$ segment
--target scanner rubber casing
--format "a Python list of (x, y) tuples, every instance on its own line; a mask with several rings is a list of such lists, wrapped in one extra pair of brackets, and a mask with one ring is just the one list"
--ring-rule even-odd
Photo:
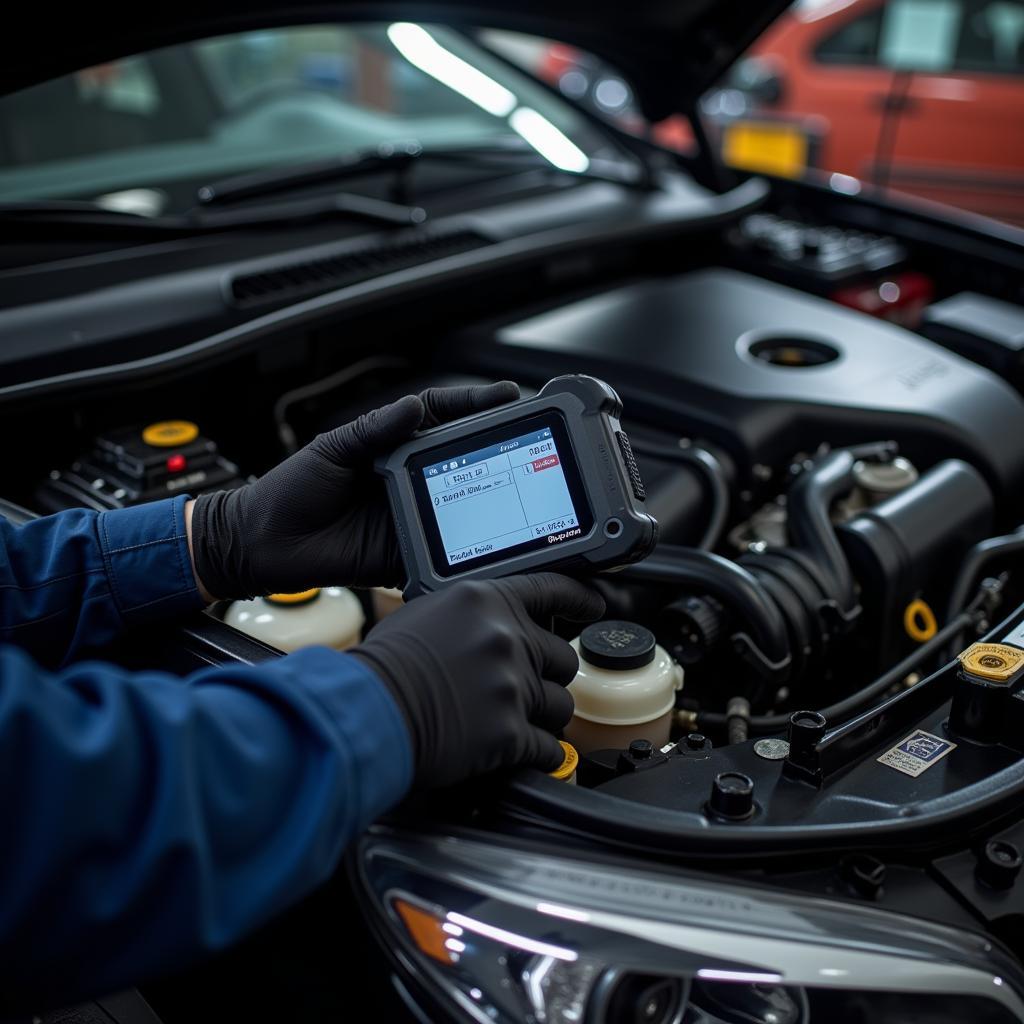
[[(469, 579), (491, 579), (531, 571), (612, 568), (640, 560), (652, 552), (657, 539), (657, 521), (645, 511), (643, 486), (628, 441), (619, 424), (622, 407), (618, 394), (607, 383), (586, 375), (563, 375), (548, 382), (536, 396), (424, 431), (376, 464), (377, 472), (384, 477), (401, 554), (409, 578), (403, 595), (408, 599)], [(444, 577), (435, 571), (408, 467), (410, 460), (419, 454), (551, 410), (561, 412), (594, 518), (590, 532), (552, 547), (529, 552)], [(618, 521), (618, 532), (610, 536), (608, 524)]]

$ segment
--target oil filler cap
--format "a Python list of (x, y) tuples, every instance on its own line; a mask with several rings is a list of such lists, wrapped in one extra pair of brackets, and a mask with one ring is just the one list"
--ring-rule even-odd
[(607, 620), (587, 626), (580, 635), (580, 650), (583, 660), (596, 667), (617, 671), (627, 671), (644, 667), (655, 660), (656, 639), (651, 631), (638, 624), (621, 620)]
[(981, 642), (973, 644), (958, 657), (964, 671), (981, 678), (998, 683), (1009, 683), (1024, 667), (1024, 650), (1006, 644)]

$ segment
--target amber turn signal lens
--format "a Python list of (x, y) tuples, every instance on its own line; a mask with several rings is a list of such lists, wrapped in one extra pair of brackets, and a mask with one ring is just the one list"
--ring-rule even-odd
[(450, 936), (444, 929), (442, 920), (432, 913), (397, 897), (392, 903), (414, 943), (423, 954), (441, 963), (449, 965), (455, 962), (456, 958), (446, 944)]

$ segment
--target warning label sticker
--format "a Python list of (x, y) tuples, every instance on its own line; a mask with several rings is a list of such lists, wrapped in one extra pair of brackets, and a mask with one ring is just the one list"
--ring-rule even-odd
[(877, 758), (877, 761), (913, 777), (917, 777), (955, 748), (957, 744), (933, 735), (922, 730), (916, 730), (895, 746)]

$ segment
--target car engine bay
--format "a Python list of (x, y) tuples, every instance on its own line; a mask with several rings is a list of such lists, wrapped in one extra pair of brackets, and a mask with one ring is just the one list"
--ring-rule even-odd
[[(616, 387), (661, 539), (651, 558), (595, 580), (608, 602), (607, 620), (681, 667), (682, 678), (661, 743), (638, 725), (620, 725), (622, 743), (581, 749), (574, 787), (534, 772), (469, 788), (461, 810), (424, 801), (407, 813), (535, 835), (553, 830), (570, 842), (639, 850), (654, 857), (748, 871), (751, 856), (785, 885), (910, 908), (929, 893), (928, 915), (960, 926), (985, 921), (1020, 954), (1024, 905), (1011, 887), (1022, 864), (1024, 828), (1015, 814), (1024, 786), (1024, 676), (1012, 653), (1022, 634), (1024, 583), (1017, 560), (1024, 549), (1024, 399), (1013, 350), (956, 309), (966, 291), (993, 323), (1024, 322), (1012, 285), (989, 278), (980, 257), (967, 275), (952, 246), (871, 232), (849, 209), (787, 203), (784, 192), (771, 213), (736, 210), (686, 232), (610, 244), (587, 256), (564, 249), (537, 266), (503, 272), (488, 290), (465, 287), (454, 274), (445, 294), (265, 330), (259, 348), (187, 364), (156, 379), (70, 383), (51, 394), (14, 395), (1, 412), (10, 432), (29, 415), (38, 439), (12, 454), (3, 497), (37, 515), (71, 507), (114, 508), (169, 494), (238, 485), (325, 430), (385, 401), (431, 384), (511, 378), (528, 394), (559, 373), (591, 373)], [(103, 655), (183, 671), (220, 659), (260, 660), (276, 652), (224, 625), (225, 607)], [(142, 428), (158, 420), (198, 422), (197, 437), (147, 440)], [(275, 309), (338, 284), (328, 276), (319, 290), (297, 279)], [(368, 594), (358, 594), (368, 629), (382, 609)], [(926, 296), (909, 307), (898, 298), (925, 278)], [(274, 282), (250, 280), (245, 303)], [(881, 311), (856, 299), (869, 292)]]

